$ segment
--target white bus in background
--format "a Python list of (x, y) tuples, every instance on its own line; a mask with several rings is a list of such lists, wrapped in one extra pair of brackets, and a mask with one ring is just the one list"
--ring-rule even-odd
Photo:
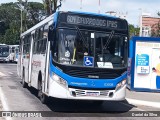
[(16, 62), (16, 64), (18, 60), (19, 46), (20, 45), (9, 45), (9, 59), (8, 57), (10, 63), (11, 62)]
[(9, 62), (9, 58), (8, 60), (9, 56), (9, 45), (4, 44), (0, 44), (0, 62)]

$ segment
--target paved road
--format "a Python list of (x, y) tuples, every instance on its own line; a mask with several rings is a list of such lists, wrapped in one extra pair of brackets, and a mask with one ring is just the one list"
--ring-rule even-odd
[[(36, 120), (44, 120), (57, 119), (64, 120), (73, 119), (80, 120), (78, 119), (91, 120), (97, 120), (98, 119), (103, 120), (107, 119), (112, 120), (116, 119), (120, 117), (120, 119), (127, 119), (131, 120), (136, 119), (146, 119), (150, 120), (151, 118), (131, 117), (131, 113), (132, 114), (136, 114), (136, 112), (140, 113), (144, 111), (160, 111), (159, 109), (150, 107), (142, 106), (138, 106), (127, 103), (127, 101), (121, 102), (104, 102), (104, 104), (100, 106), (96, 106), (90, 102), (83, 101), (65, 100), (55, 99), (51, 98), (49, 103), (46, 105), (42, 104), (39, 100), (36, 95), (36, 90), (32, 88), (22, 88), (21, 83), (21, 81), (19, 77), (17, 77), (16, 68), (16, 64), (6, 64), (0, 63), (0, 95), (3, 106), (3, 110), (7, 111), (50, 111), (52, 116), (55, 116), (52, 118), (53, 117), (33, 118)], [(14, 120), (20, 120), (23, 118), (11, 118)], [(151, 119), (159, 119), (156, 117)], [(25, 118), (28, 119), (32, 119), (30, 118)], [(49, 112), (47, 113), (50, 114)]]

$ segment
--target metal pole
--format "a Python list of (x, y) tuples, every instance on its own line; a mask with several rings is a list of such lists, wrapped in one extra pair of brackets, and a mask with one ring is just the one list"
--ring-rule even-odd
[(99, 1), (99, 8), (98, 12), (100, 15), (100, 0)]
[(23, 20), (22, 11), (22, 6), (21, 9), (21, 31), (20, 29), (22, 35), (23, 29), (22, 31), (23, 27), (22, 29), (23, 26), (22, 23), (23, 25), (23, 21), (22, 18)]
[(142, 9), (138, 9), (141, 10), (140, 13), (140, 22), (139, 20), (140, 24), (140, 32), (139, 36), (142, 36)]
[(80, 8), (82, 11), (82, 0), (79, 2), (81, 2), (80, 4)]

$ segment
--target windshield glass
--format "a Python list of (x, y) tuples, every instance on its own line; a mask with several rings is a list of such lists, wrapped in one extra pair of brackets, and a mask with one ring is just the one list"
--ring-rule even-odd
[(106, 68), (115, 68), (126, 67), (127, 46), (127, 41), (125, 36), (115, 34), (113, 30), (109, 33), (102, 32), (98, 32), (79, 30), (78, 28), (73, 30), (69, 29), (59, 29), (58, 34), (58, 57), (57, 61), (62, 64), (65, 64), (77, 66), (91, 67)]
[(9, 47), (7, 46), (0, 46), (0, 57), (7, 57), (9, 54)]

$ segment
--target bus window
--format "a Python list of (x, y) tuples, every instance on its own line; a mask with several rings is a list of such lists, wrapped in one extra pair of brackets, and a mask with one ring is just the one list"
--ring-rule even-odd
[(34, 41), (33, 50), (33, 54), (36, 54), (37, 45), (37, 41)]
[(12, 53), (14, 53), (15, 47), (12, 47), (11, 50)]
[(41, 27), (40, 30), (39, 35), (39, 39), (43, 39), (43, 29), (45, 28)]
[(39, 38), (39, 29), (37, 29), (35, 33), (35, 40), (38, 40)]
[(36, 53), (39, 53), (39, 41), (37, 41), (37, 46)]
[[(80, 31), (80, 33), (76, 32), (78, 31), (65, 29), (61, 29), (60, 28), (59, 33), (58, 52), (58, 58), (60, 63), (69, 64), (73, 64), (83, 66), (83, 60), (84, 56), (88, 56), (93, 57), (94, 53), (94, 41), (91, 39), (90, 38), (91, 32), (85, 31)], [(81, 37), (80, 35), (81, 33)]]
[(42, 42), (41, 53), (43, 53), (43, 55), (46, 51), (46, 39), (43, 39)]

